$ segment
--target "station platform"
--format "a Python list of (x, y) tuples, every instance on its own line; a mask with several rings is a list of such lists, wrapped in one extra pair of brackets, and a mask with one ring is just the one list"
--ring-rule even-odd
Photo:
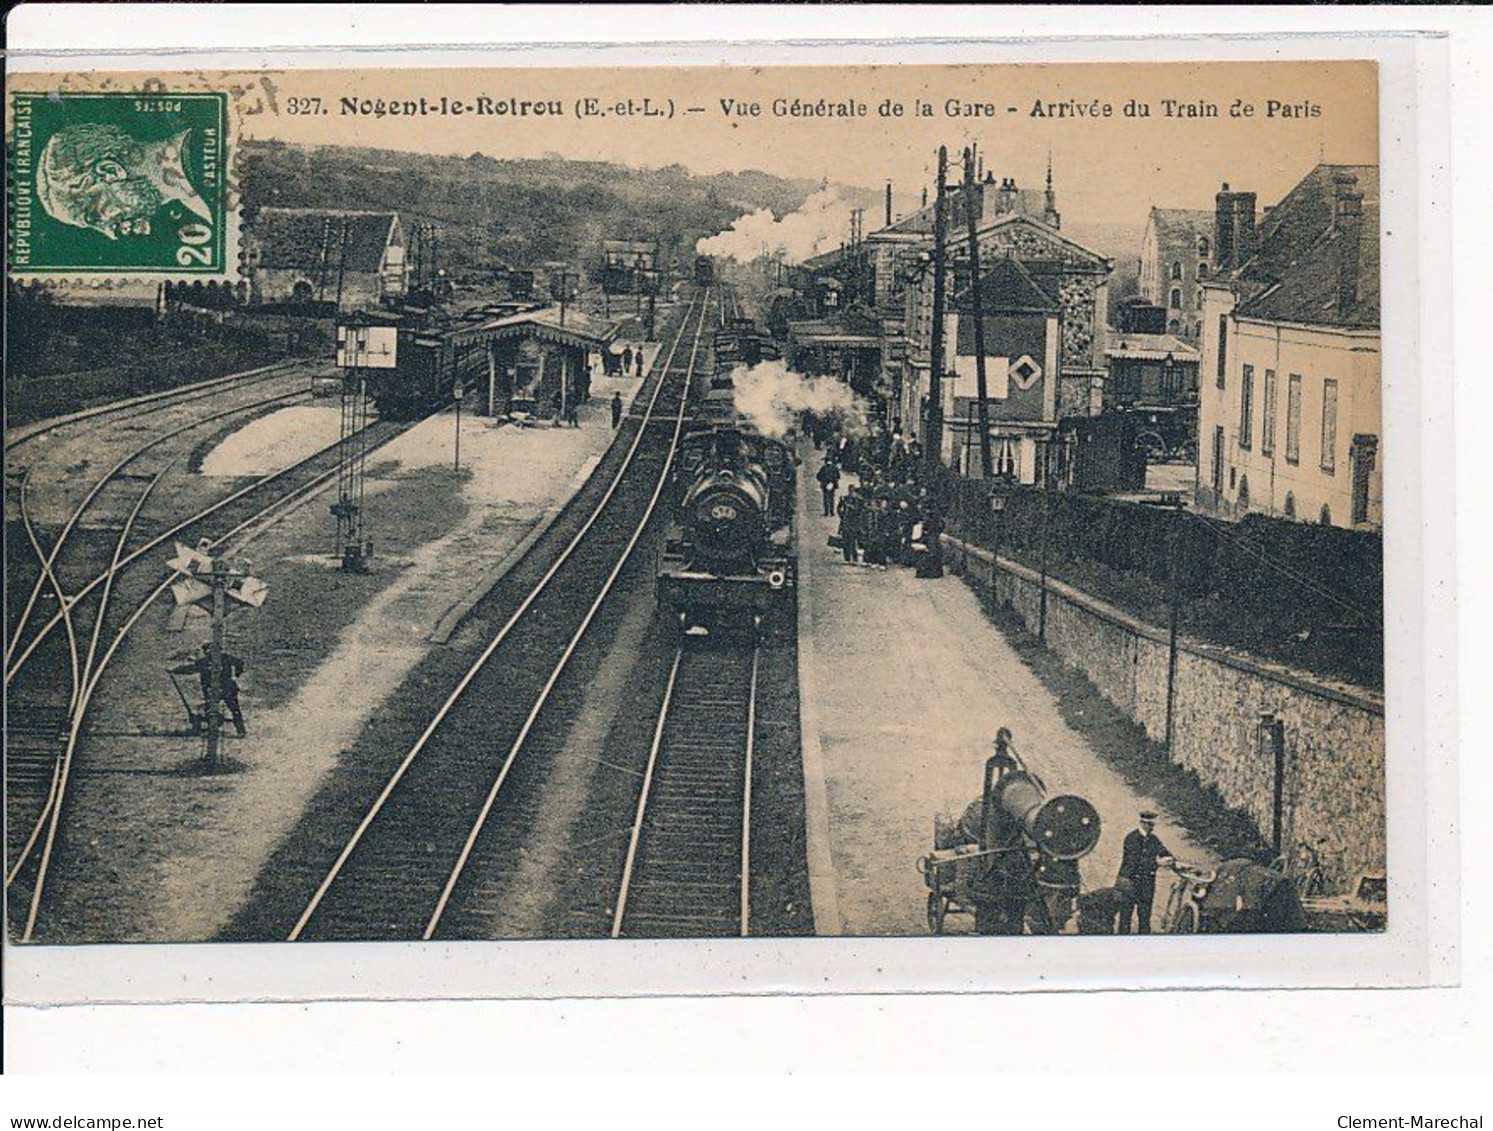
[[(232, 557), (249, 558), (271, 593), (261, 611), (230, 623), (228, 648), (246, 662), (241, 698), (249, 735), (224, 738), (223, 773), (199, 773), (200, 741), (188, 732), (165, 670), (195, 655), (207, 632), (205, 618), (172, 625), (163, 613), (141, 620), (94, 702), (98, 718), (72, 798), (80, 822), (121, 830), (106, 868), (88, 869), (72, 899), (94, 916), (98, 941), (196, 941), (216, 936), (243, 904), (277, 843), (291, 832), (365, 726), (429, 652), (475, 631), (464, 616), (539, 536), (592, 473), (618, 434), (611, 425), (611, 397), (618, 392), (631, 413), (643, 380), (595, 376), (577, 427), (519, 426), (464, 412), (459, 420), (460, 470), (454, 468), (458, 424), (451, 409), (423, 420), (368, 456), (365, 505), (375, 546), (366, 575), (341, 574), (330, 552), (333, 529), (324, 490), (235, 541)], [(259, 441), (266, 429), (334, 442), (339, 410), (315, 404), (272, 415), (223, 437), (203, 461), (203, 476), (257, 476), (296, 457), (298, 444), (277, 452)], [(130, 886), (92, 877), (148, 875), (150, 883)], [(660, 347), (651, 342), (643, 355), (650, 366)]]
[[(1079, 863), (1085, 891), (1110, 885), (1116, 879), (1124, 837), (1144, 808), (1158, 811), (1157, 835), (1180, 858), (1204, 864), (1215, 862), (1155, 799), (1136, 792), (1065, 719), (1061, 705), (982, 610), (978, 596), (959, 578), (919, 579), (907, 566), (882, 570), (848, 563), (827, 543), (839, 520), (823, 516), (815, 475), (823, 457), (806, 439), (799, 450), (799, 665), (809, 867), (817, 935), (927, 936), (926, 889), (915, 863), (933, 849), (934, 814), (960, 815), (979, 795), (995, 732), (1007, 726), (1019, 754), (1051, 792), (1082, 795), (1098, 808), (1102, 823), (1101, 843)], [(972, 931), (972, 919), (962, 916), (949, 919), (948, 934)], [(1157, 917), (1168, 885), (1158, 876)]]

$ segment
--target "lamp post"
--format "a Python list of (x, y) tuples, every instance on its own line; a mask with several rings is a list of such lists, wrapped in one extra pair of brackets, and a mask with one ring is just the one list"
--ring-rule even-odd
[(454, 463), (454, 470), (460, 472), (460, 457), (461, 411), (464, 394), (464, 388), (458, 375), (453, 392), (455, 407)]
[(995, 572), (998, 565), (998, 547), (1002, 514), (1006, 506), (1007, 498), (1003, 490), (999, 487), (994, 487), (989, 494), (989, 507), (993, 519), (992, 526), (991, 555), (992, 563), (992, 588), (995, 580)]

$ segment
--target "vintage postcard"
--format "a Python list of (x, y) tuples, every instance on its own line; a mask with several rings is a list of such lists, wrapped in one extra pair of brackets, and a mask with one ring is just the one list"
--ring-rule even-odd
[(1228, 955), (1266, 952), (1285, 964), (1370, 978), (1424, 858), (1388, 852), (1390, 811), (1424, 796), (1387, 754), (1385, 530), (1406, 523), (1386, 418), (1382, 274), (1399, 172), (1382, 168), (1382, 70), (1375, 58), (1030, 63), (556, 66), (474, 65), (81, 70), (51, 63), (13, 74), (7, 98), (5, 907), (13, 959), (93, 944), (276, 944), (275, 961), (324, 960), (328, 943), (490, 943), (576, 940), (603, 993), (649, 990), (627, 973), (636, 940), (705, 940), (668, 961), (724, 969), (767, 944), (804, 962), (855, 939), (931, 984), (987, 985), (1020, 934), (1024, 968), (1146, 985), (1164, 945), (1169, 969), (1234, 982)]

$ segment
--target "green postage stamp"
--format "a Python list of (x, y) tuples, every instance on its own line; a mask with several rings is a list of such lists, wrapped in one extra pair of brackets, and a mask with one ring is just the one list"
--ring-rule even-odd
[(14, 276), (97, 276), (218, 278), (236, 274), (235, 216), (229, 202), (229, 105), (223, 92), (132, 92), (78, 93), (55, 91), (16, 92), (11, 95), (9, 269)]

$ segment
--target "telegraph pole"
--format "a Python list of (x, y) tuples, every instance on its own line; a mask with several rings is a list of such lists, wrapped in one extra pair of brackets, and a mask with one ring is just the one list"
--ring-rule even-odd
[(976, 356), (977, 405), (979, 426), (982, 478), (989, 480), (993, 474), (990, 438), (987, 375), (983, 315), (983, 304), (977, 223), (979, 209), (975, 200), (977, 190), (974, 151), (967, 147), (964, 151), (964, 189), (974, 326), (974, 345)]
[(1183, 505), (1179, 497), (1173, 504), (1173, 514), (1170, 526), (1170, 551), (1168, 557), (1169, 610), (1168, 670), (1165, 721), (1165, 745), (1169, 756), (1174, 753), (1175, 709), (1175, 689), (1178, 665), (1179, 635), (1182, 601), (1182, 579), (1180, 561), (1182, 538), (1181, 534)]
[(925, 458), (931, 468), (941, 464), (942, 417), (941, 387), (944, 347), (946, 233), (945, 228), (945, 187), (947, 172), (947, 147), (939, 146), (934, 217), (934, 245), (933, 316), (928, 399), (925, 424)]

